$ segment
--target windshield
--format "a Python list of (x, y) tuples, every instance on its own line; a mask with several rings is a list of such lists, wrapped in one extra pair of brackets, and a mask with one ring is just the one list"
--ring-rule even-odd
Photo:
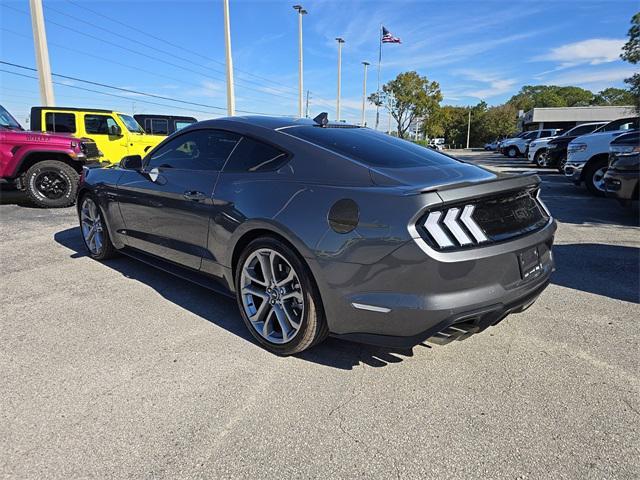
[(118, 114), (118, 116), (125, 125), (128, 130), (133, 133), (139, 133), (143, 135), (144, 131), (134, 118), (128, 115)]
[(616, 120), (609, 123), (598, 129), (598, 133), (603, 132), (607, 132), (623, 130), (630, 130), (638, 128), (639, 118), (629, 118)]
[(366, 128), (324, 128), (312, 126), (303, 126), (288, 129), (286, 133), (356, 160), (368, 166), (391, 168), (400, 168), (447, 165), (460, 163), (459, 161), (435, 151), (395, 137)]
[(0, 127), (16, 130), (22, 130), (22, 128), (18, 122), (14, 119), (4, 107), (0, 106)]

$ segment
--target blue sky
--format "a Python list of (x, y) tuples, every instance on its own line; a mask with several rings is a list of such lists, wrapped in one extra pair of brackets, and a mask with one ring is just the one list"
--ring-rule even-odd
[[(343, 37), (342, 117), (349, 121), (359, 121), (362, 94), (363, 60), (369, 61), (368, 93), (375, 91), (379, 27), (381, 23), (404, 43), (384, 45), (381, 75), (383, 83), (403, 71), (414, 70), (440, 83), (445, 103), (464, 105), (484, 100), (491, 104), (501, 103), (526, 84), (576, 85), (596, 91), (611, 86), (624, 86), (623, 79), (638, 69), (617, 59), (632, 16), (639, 9), (637, 0), (595, 1), (388, 1), (306, 0), (302, 3), (309, 13), (304, 18), (305, 87), (311, 91), (310, 110), (313, 115), (325, 110), (334, 119), (337, 75), (336, 35)], [(224, 51), (222, 4), (219, 0), (185, 1), (127, 1), (43, 0), (52, 72), (150, 93), (223, 108), (198, 107), (149, 98), (55, 78), (64, 84), (118, 94), (126, 98), (117, 98), (56, 84), (56, 104), (115, 109), (129, 113), (163, 113), (192, 115), (202, 120), (225, 114)], [(276, 114), (297, 114), (297, 18), (292, 1), (264, 1), (230, 0), (232, 45), (236, 76), (237, 109)], [(0, 60), (33, 67), (35, 63), (28, 1), (1, 0), (0, 5)], [(0, 72), (0, 102), (24, 123), (30, 107), (40, 103), (36, 80)], [(373, 108), (368, 104), (367, 122), (374, 123)], [(0, 65), (0, 69), (22, 72), (18, 69)], [(160, 103), (167, 106), (152, 105), (142, 100)]]

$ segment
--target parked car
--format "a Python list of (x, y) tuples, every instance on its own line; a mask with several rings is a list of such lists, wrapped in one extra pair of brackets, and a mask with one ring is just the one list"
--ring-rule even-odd
[(558, 129), (542, 129), (540, 130), (526, 131), (515, 137), (507, 139), (501, 142), (500, 147), (501, 153), (511, 158), (527, 155), (528, 147), (530, 142), (537, 139), (555, 136), (560, 130)]
[(444, 150), (445, 140), (444, 138), (433, 138), (429, 140), (428, 146), (433, 149), (438, 150)]
[(590, 193), (597, 196), (605, 195), (604, 175), (608, 167), (609, 159), (609, 144), (613, 139), (622, 134), (639, 128), (639, 117), (634, 117), (614, 121), (602, 127), (595, 133), (578, 137), (569, 143), (567, 150), (567, 159), (564, 172), (565, 176), (579, 186), (583, 181)]
[(294, 354), (322, 341), (329, 333), (351, 340), (400, 347), (412, 346), (430, 337), (446, 341), (471, 335), (529, 307), (546, 287), (553, 267), (551, 249), (556, 223), (538, 197), (541, 180), (535, 175), (503, 175), (368, 128), (328, 122), (324, 113), (313, 120), (276, 117), (234, 117), (199, 122), (172, 135), (145, 156), (127, 156), (117, 168), (87, 169), (79, 194), (78, 211), (82, 237), (90, 256), (102, 261), (119, 251), (182, 277), (235, 296), (245, 325), (259, 344), (277, 354)]
[(563, 173), (566, 160), (567, 150), (568, 144), (577, 137), (583, 135), (593, 133), (608, 122), (594, 122), (581, 124), (567, 131), (561, 135), (550, 140), (544, 153), (540, 153), (537, 164), (541, 167), (558, 168), (561, 173)]
[(636, 131), (631, 133), (623, 134), (611, 141), (609, 151), (609, 164), (608, 169), (604, 177), (606, 195), (617, 199), (624, 205), (629, 205), (632, 201), (636, 201), (640, 200), (639, 186), (640, 182), (640, 132)]
[(530, 142), (527, 149), (527, 155), (529, 162), (535, 164), (540, 167), (546, 164), (546, 158), (547, 146), (550, 141), (562, 135), (562, 131), (558, 131), (555, 135), (549, 136), (550, 137), (539, 138)]
[(31, 107), (31, 125), (33, 130), (57, 133), (65, 133), (72, 134), (78, 137), (88, 137), (95, 141), (99, 149), (103, 152), (105, 161), (112, 164), (116, 164), (125, 156), (133, 154), (144, 155), (149, 149), (162, 141), (166, 136), (152, 135), (146, 134), (134, 118), (128, 115), (109, 110), (70, 108), (60, 107)]
[(193, 117), (183, 116), (160, 115), (150, 114), (135, 114), (133, 117), (143, 128), (146, 133), (154, 135), (162, 135), (166, 136), (174, 133), (179, 130), (197, 122), (197, 119)]
[(494, 151), (498, 149), (498, 146), (500, 142), (497, 138), (496, 140), (495, 140), (491, 142), (485, 143), (484, 148), (485, 151)]
[(98, 164), (100, 153), (95, 143), (89, 139), (79, 139), (67, 134), (44, 134), (36, 132), (26, 131), (4, 107), (0, 106), (0, 183), (13, 185), (18, 189), (26, 193), (31, 202), (40, 207), (62, 207), (72, 205), (76, 198), (79, 175), (85, 165)]

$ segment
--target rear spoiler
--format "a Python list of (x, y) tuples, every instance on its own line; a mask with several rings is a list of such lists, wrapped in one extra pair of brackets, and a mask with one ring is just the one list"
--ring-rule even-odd
[(485, 196), (494, 193), (512, 190), (520, 190), (528, 188), (536, 188), (540, 185), (541, 181), (540, 177), (535, 172), (521, 174), (499, 174), (497, 178), (485, 180), (477, 182), (471, 182), (448, 184), (440, 186), (430, 186), (426, 188), (418, 188), (408, 194), (420, 194), (434, 192), (440, 196), (444, 202), (454, 201), (461, 198), (471, 198)]

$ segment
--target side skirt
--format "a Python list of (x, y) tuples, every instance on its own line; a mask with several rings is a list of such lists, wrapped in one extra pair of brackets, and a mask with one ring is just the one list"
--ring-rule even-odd
[(191, 282), (228, 297), (235, 299), (235, 295), (224, 285), (216, 279), (193, 270), (145, 253), (131, 247), (126, 247), (118, 251), (134, 259), (183, 279)]

